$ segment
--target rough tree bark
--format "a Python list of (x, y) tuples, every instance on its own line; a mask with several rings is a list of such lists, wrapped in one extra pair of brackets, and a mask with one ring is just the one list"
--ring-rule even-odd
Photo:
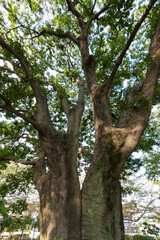
[[(78, 38), (69, 33), (63, 34), (45, 30), (42, 31), (36, 36), (39, 37), (44, 34), (54, 35), (58, 37), (66, 37), (73, 41), (79, 48), (82, 58), (82, 66), (86, 80), (88, 92), (92, 106), (96, 134), (94, 152), (90, 166), (81, 191), (78, 177), (77, 168), (77, 157), (79, 145), (79, 132), (81, 120), (84, 108), (84, 82), (79, 80), (79, 92), (77, 106), (71, 109), (65, 96), (60, 96), (62, 106), (68, 120), (68, 128), (66, 133), (58, 132), (52, 125), (47, 103), (47, 98), (45, 93), (38, 84), (32, 75), (28, 66), (24, 58), (20, 55), (0, 37), (0, 45), (14, 55), (19, 61), (34, 92), (36, 100), (36, 116), (34, 120), (27, 117), (12, 107), (10, 101), (1, 94), (4, 104), (0, 108), (15, 114), (34, 126), (39, 135), (40, 147), (37, 149), (38, 159), (32, 162), (26, 162), (15, 159), (11, 160), (27, 164), (32, 164), (34, 168), (34, 182), (40, 197), (40, 240), (52, 240), (56, 239), (69, 240), (124, 240), (124, 231), (121, 200), (121, 188), (119, 180), (121, 171), (126, 160), (135, 149), (145, 129), (150, 113), (151, 106), (157, 84), (158, 77), (160, 73), (160, 20), (156, 31), (152, 39), (150, 50), (152, 61), (147, 70), (146, 75), (140, 84), (133, 89), (128, 96), (128, 103), (131, 107), (124, 111), (121, 116), (117, 121), (116, 125), (113, 125), (109, 107), (107, 101), (107, 96), (117, 70), (136, 33), (152, 6), (157, 1), (151, 1), (149, 8), (136, 26), (122, 53), (119, 57), (108, 81), (102, 85), (98, 85), (96, 81), (96, 73), (94, 56), (89, 54), (88, 41), (87, 36), (90, 23), (102, 13), (108, 9), (109, 3), (97, 14), (92, 13), (87, 23), (83, 19), (82, 15), (74, 8), (78, 1), (71, 2), (70, 0), (66, 0), (69, 9), (77, 18), (83, 34)], [(148, 104), (147, 108), (140, 108), (136, 103), (137, 97), (148, 99)]]
[[(150, 114), (151, 106), (157, 84), (158, 77), (160, 73), (160, 21), (159, 21), (156, 32), (151, 42), (150, 53), (152, 60), (152, 62), (148, 68), (145, 76), (141, 83), (132, 90), (128, 96), (128, 101), (130, 104), (135, 103), (130, 109), (124, 111), (114, 127), (107, 102), (106, 95), (109, 89), (107, 83), (102, 86), (97, 86), (94, 81), (88, 86), (95, 120), (95, 129), (96, 133), (95, 142), (94, 156), (83, 185), (82, 194), (82, 239), (93, 239), (120, 240), (124, 239), (124, 233), (121, 202), (121, 190), (119, 182), (120, 174), (124, 164), (127, 159), (137, 146), (145, 128)], [(146, 108), (142, 108), (136, 105), (135, 100), (137, 96), (139, 96), (148, 100), (148, 105)], [(90, 75), (90, 71), (94, 70), (94, 60), (91, 55), (89, 65), (85, 66), (86, 80)]]

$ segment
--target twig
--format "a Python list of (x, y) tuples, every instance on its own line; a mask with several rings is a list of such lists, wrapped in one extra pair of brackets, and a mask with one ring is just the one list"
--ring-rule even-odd
[(21, 27), (21, 25), (10, 29), (6, 32), (6, 34), (10, 33), (12, 31)]
[(5, 97), (1, 94), (0, 93), (0, 97), (5, 103), (5, 105), (0, 105), (0, 108), (4, 110), (10, 111), (10, 112), (15, 114), (16, 115), (20, 117), (29, 123), (31, 123), (38, 131), (39, 127), (39, 126), (36, 122), (29, 118), (25, 115), (20, 112), (20, 110), (17, 110), (13, 108), (10, 101)]
[(8, 157), (0, 157), (0, 162), (3, 161), (11, 161), (22, 164), (27, 165), (35, 165), (37, 160), (33, 161), (29, 161), (21, 160), (16, 158)]
[[(110, 6), (111, 0), (100, 10), (100, 11), (95, 14), (92, 13), (87, 23), (89, 26), (91, 22), (95, 19), (96, 19), (103, 13), (107, 10), (108, 10), (109, 6)], [(96, 0), (95, 3), (93, 4), (96, 4)]]
[(12, 70), (5, 67), (1, 67), (0, 65), (0, 69), (7, 71), (14, 74), (18, 74), (14, 71), (12, 71)]
[[(0, 142), (2, 142), (6, 140), (11, 140), (15, 139), (19, 140), (21, 138), (28, 138), (29, 137), (28, 134), (23, 134), (19, 136), (9, 137), (1, 139)], [(24, 136), (25, 135), (27, 136)]]
[(93, 160), (94, 155), (89, 152), (89, 151), (84, 148), (81, 147), (77, 150), (80, 152), (87, 158), (88, 158), (88, 159), (91, 163)]
[(97, 0), (94, 0), (94, 2), (91, 12), (92, 15), (97, 1)]

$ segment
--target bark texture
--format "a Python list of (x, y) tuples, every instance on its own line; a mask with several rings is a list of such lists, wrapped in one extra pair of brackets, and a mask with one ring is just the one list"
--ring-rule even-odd
[[(67, 144), (67, 140), (65, 135), (57, 135), (56, 139), (54, 138), (46, 137), (41, 139), (44, 150), (45, 148), (44, 158), (38, 161), (34, 168), (35, 168), (35, 176), (34, 180), (40, 197), (40, 225), (41, 239), (45, 240), (58, 239), (65, 239), (63, 240), (71, 239), (75, 240), (80, 238), (81, 204), (81, 194), (79, 186), (79, 181), (78, 177), (76, 173), (76, 162), (73, 158), (72, 153), (70, 150), (70, 144)], [(48, 171), (45, 165), (43, 164), (48, 164)]]

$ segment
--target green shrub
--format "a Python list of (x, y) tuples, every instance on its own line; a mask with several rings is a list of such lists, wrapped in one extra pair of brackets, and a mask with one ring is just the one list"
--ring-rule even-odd
[(125, 240), (133, 240), (133, 237), (129, 235), (125, 235)]
[(150, 236), (139, 235), (135, 235), (131, 236), (132, 235), (126, 235), (125, 240), (155, 240), (155, 238)]

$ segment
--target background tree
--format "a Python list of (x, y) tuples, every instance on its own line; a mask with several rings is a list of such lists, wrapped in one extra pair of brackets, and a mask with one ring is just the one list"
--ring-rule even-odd
[(159, 192), (158, 185), (151, 181), (149, 181), (144, 173), (145, 172), (141, 170), (140, 172), (135, 174), (131, 176), (127, 179), (123, 181), (122, 182), (123, 192), (122, 196), (123, 202), (123, 208), (124, 218), (129, 221), (136, 225), (136, 226), (142, 230), (144, 230), (144, 227), (143, 222), (147, 222), (149, 226), (154, 224), (158, 228), (159, 223), (160, 223), (159, 219), (160, 205)]
[(36, 220), (34, 224), (34, 219), (38, 214), (39, 207), (38, 202), (37, 195), (35, 195), (35, 191), (31, 184), (31, 180), (33, 177), (33, 171), (30, 169), (19, 165), (21, 164), (9, 164), (8, 167), (0, 171), (0, 228), (1, 232), (4, 231), (8, 231), (12, 234), (14, 231), (21, 230), (21, 231), (28, 230), (35, 227)]
[[(132, 163), (133, 168), (128, 168), (127, 163), (121, 175), (122, 177), (122, 188), (123, 210), (125, 219), (126, 219), (132, 222), (142, 229), (147, 233), (147, 229), (150, 228), (150, 234), (156, 235), (156, 226), (157, 228), (157, 236), (158, 234), (158, 227), (160, 222), (159, 213), (160, 212), (159, 205), (160, 207), (159, 198), (159, 185), (160, 181), (159, 176), (159, 139), (160, 138), (159, 133), (159, 103), (154, 109), (150, 117), (145, 133), (142, 138), (137, 148), (138, 155), (133, 154), (134, 158), (128, 161), (128, 165)], [(137, 163), (138, 162), (141, 166), (140, 170), (137, 174), (137, 164), (133, 164), (133, 162)]]
[(158, 104), (151, 118), (151, 132), (153, 136), (152, 140), (156, 142), (156, 144), (152, 143), (152, 147), (149, 149), (148, 153), (143, 154), (143, 159), (148, 177), (149, 179), (154, 181), (155, 183), (160, 184), (160, 162), (159, 158), (160, 154), (159, 141), (158, 141), (160, 136), (159, 133), (160, 133), (159, 124), (158, 124), (160, 120), (160, 108), (159, 104)]
[[(11, 0), (6, 2), (2, 0), (0, 18), (2, 27), (0, 41), (1, 48), (0, 57), (2, 64), (0, 73), (1, 79), (0, 107), (4, 117), (10, 121), (3, 120), (1, 124), (2, 141), (1, 162), (12, 161), (33, 166), (34, 174), (34, 183), (38, 191), (40, 199), (40, 225), (41, 239), (47, 240), (56, 238), (69, 239), (100, 239), (120, 240), (124, 238), (124, 232), (121, 202), (121, 190), (119, 181), (123, 166), (131, 154), (136, 148), (146, 127), (157, 85), (160, 68), (160, 40), (159, 3), (155, 0), (151, 0), (147, 6), (140, 2), (140, 8), (132, 1), (93, 1), (89, 0), (83, 1), (58, 0), (52, 1), (18, 1)], [(80, 154), (78, 157), (78, 150), (87, 157), (90, 164), (81, 191), (78, 176), (78, 171), (81, 166)], [(84, 142), (89, 145), (88, 152), (83, 146)], [(146, 25), (141, 26), (148, 14)], [(149, 49), (149, 41), (151, 37), (151, 43)], [(137, 40), (132, 45), (133, 40)]]

